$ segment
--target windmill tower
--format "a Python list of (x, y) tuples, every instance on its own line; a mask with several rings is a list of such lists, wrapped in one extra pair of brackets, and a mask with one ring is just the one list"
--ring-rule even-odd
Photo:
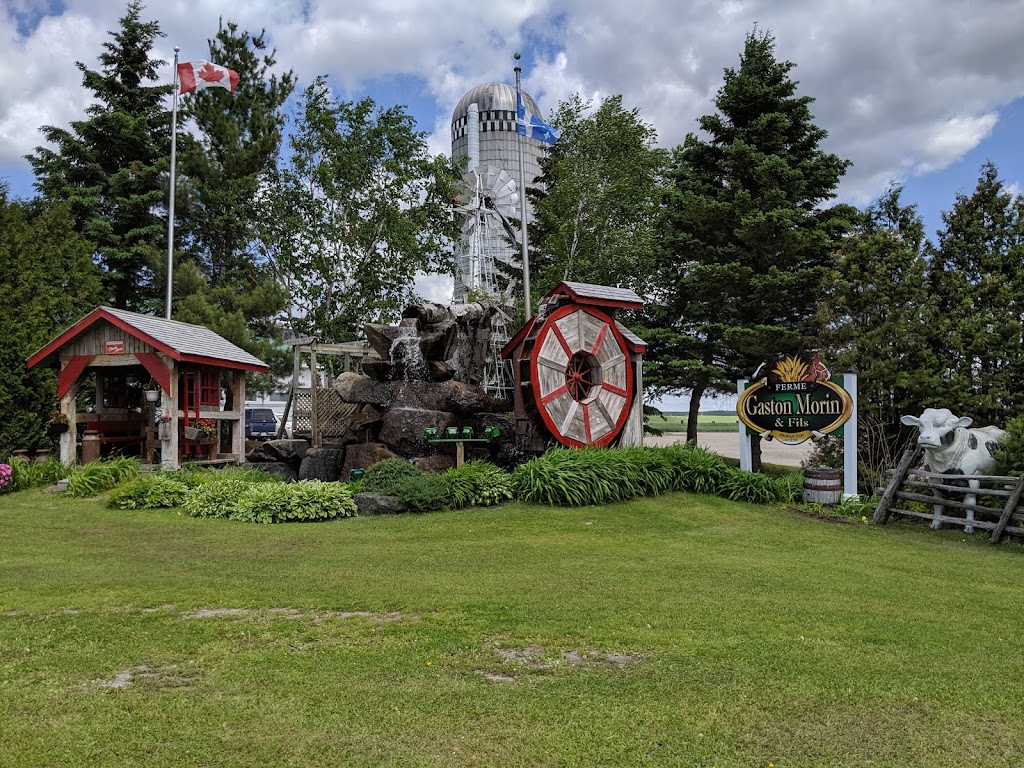
[[(462, 238), (459, 259), (460, 274), (455, 278), (454, 301), (463, 302), (471, 298), (486, 297), (499, 303), (500, 308), (492, 324), (491, 349), (484, 388), (498, 396), (510, 397), (513, 378), (509, 361), (503, 360), (499, 352), (510, 341), (510, 328), (515, 314), (513, 295), (521, 288), (521, 232), (510, 220), (519, 219), (522, 188), (518, 178), (518, 137), (516, 131), (516, 89), (502, 82), (475, 86), (463, 96), (453, 112), (452, 125), (452, 155), (454, 159), (466, 158), (468, 170), (463, 180), (457, 212), (462, 216)], [(541, 173), (539, 161), (544, 152), (543, 143), (531, 138), (522, 138), (525, 177), (529, 185)], [(532, 113), (541, 115), (533, 99), (524, 91), (522, 100)]]

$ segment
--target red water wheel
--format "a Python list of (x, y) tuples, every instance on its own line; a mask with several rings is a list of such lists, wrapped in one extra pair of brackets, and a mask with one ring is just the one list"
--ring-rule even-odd
[(534, 403), (547, 429), (563, 445), (574, 447), (607, 445), (619, 435), (629, 415), (632, 397), (633, 375), (628, 348), (613, 320), (598, 309), (568, 304), (555, 310), (544, 322), (536, 337), (530, 362), (530, 369)]

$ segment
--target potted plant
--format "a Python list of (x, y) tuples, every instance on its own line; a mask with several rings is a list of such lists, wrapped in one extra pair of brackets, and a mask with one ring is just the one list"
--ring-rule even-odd
[(147, 383), (143, 387), (145, 398), (148, 402), (156, 402), (160, 399), (161, 391), (159, 385), (152, 379)]
[(51, 440), (56, 440), (62, 434), (68, 431), (69, 427), (69, 420), (60, 410), (53, 410), (50, 414), (47, 426), (47, 433)]

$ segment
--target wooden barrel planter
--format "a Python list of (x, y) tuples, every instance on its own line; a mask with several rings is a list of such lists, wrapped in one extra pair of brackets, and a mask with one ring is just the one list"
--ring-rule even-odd
[(804, 473), (803, 488), (803, 502), (808, 503), (814, 503), (826, 505), (837, 504), (841, 501), (842, 493), (842, 471), (829, 468), (807, 468)]

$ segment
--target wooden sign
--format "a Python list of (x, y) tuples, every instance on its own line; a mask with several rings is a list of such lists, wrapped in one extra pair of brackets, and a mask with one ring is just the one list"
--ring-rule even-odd
[(123, 341), (106, 341), (104, 350), (105, 354), (123, 354), (125, 351), (125, 342)]
[(751, 433), (789, 444), (798, 444), (810, 439), (817, 440), (829, 434), (837, 433), (853, 413), (853, 400), (839, 382), (835, 381), (816, 354), (809, 364), (795, 357), (787, 357), (770, 368), (764, 363), (754, 375), (756, 380), (746, 388), (737, 401), (737, 415)]

